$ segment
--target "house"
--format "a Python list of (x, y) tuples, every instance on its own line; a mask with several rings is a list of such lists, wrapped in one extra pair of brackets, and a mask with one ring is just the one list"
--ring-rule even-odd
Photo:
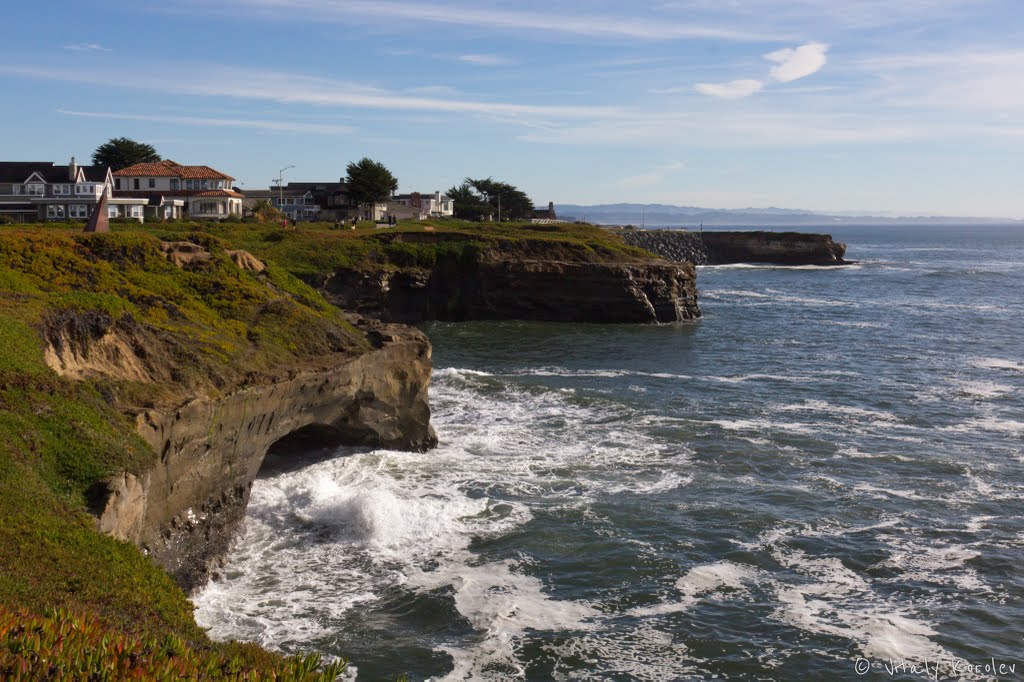
[(113, 198), (111, 192), (114, 182), (109, 168), (97, 166), (79, 166), (73, 156), (68, 166), (56, 165), (52, 162), (0, 162), (0, 214), (21, 222), (68, 220), (87, 220), (105, 193), (108, 200), (108, 214), (112, 217), (125, 217), (143, 221), (146, 200), (135, 198)]
[(392, 217), (398, 220), (423, 220), (429, 218), (430, 214), (426, 209), (419, 207), (410, 205), (397, 200), (392, 200), (387, 202), (386, 217)]
[(454, 216), (454, 203), (453, 199), (436, 190), (433, 194), (422, 194), (418, 192), (398, 195), (394, 197), (393, 201), (408, 206), (423, 210), (428, 217), (441, 218)]
[(244, 210), (249, 216), (259, 201), (268, 201), (276, 208), (281, 211), (292, 221), (312, 220), (327, 221), (337, 221), (359, 216), (359, 207), (350, 200), (344, 179), (334, 182), (291, 182), (281, 187), (274, 187), (264, 190), (246, 190), (243, 202)]
[(535, 207), (532, 213), (531, 222), (545, 224), (549, 223), (560, 222), (557, 217), (553, 202), (549, 202), (547, 209), (539, 209)]
[(115, 197), (143, 198), (147, 200), (147, 217), (160, 219), (177, 218), (184, 215), (197, 219), (222, 219), (232, 216), (241, 216), (243, 195), (232, 187), (232, 177), (205, 165), (183, 165), (168, 159), (160, 161), (135, 164), (113, 173)]

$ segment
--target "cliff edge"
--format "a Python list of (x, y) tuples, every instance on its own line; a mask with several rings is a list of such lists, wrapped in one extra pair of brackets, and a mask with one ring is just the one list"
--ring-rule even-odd
[(743, 263), (763, 263), (783, 265), (844, 265), (846, 244), (834, 242), (831, 235), (793, 232), (747, 231), (632, 230), (617, 231), (626, 243), (649, 251), (663, 258), (676, 262), (689, 262), (699, 265), (713, 265)]

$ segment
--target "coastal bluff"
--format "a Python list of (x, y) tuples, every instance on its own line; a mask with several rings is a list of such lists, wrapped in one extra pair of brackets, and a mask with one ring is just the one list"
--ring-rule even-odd
[(413, 263), (402, 267), (339, 268), (310, 281), (327, 299), (339, 307), (390, 322), (413, 324), (426, 321), (522, 320), (606, 323), (669, 323), (699, 318), (695, 270), (691, 264), (665, 262), (640, 251), (630, 259), (602, 260), (594, 254), (521, 243), (500, 243), (482, 248), (449, 235), (406, 233), (389, 237), (420, 244), (432, 249), (432, 259), (426, 264)]
[(276, 378), (243, 385), (219, 398), (197, 397), (172, 410), (148, 409), (136, 415), (136, 430), (160, 457), (151, 468), (137, 476), (126, 472), (103, 483), (97, 524), (100, 531), (139, 545), (187, 591), (203, 585), (227, 548), (245, 514), (251, 487), (268, 452), (280, 441), (305, 435), (319, 446), (364, 446), (424, 451), (438, 442), (430, 425), (427, 392), (431, 369), (431, 348), (424, 334), (408, 327), (382, 326), (370, 333), (379, 347), (354, 358), (346, 358), (331, 366), (293, 370)]
[(627, 244), (641, 248), (673, 262), (688, 262), (697, 265), (717, 265), (741, 263), (762, 263), (782, 265), (813, 265), (824, 266), (845, 264), (846, 244), (833, 242), (832, 235), (792, 232), (752, 231), (700, 231), (660, 229), (656, 230), (628, 230), (616, 230)]

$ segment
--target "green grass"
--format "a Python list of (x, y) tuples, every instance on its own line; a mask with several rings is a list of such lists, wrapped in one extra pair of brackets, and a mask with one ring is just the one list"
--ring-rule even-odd
[[(218, 396), (258, 373), (273, 374), (367, 351), (368, 340), (310, 286), (337, 270), (469, 268), (492, 259), (535, 259), (626, 263), (649, 258), (647, 252), (626, 246), (614, 235), (590, 225), (478, 224), (438, 220), (377, 230), (371, 223), (340, 231), (329, 224), (301, 224), (297, 230), (247, 223), (117, 224), (112, 234), (82, 234), (79, 226), (0, 227), (0, 677), (20, 675), (25, 679), (54, 672), (43, 664), (75, 665), (65, 647), (50, 636), (71, 622), (90, 634), (78, 650), (89, 650), (96, 679), (118, 676), (125, 666), (149, 678), (167, 675), (258, 676), (308, 671), (309, 659), (289, 662), (252, 645), (213, 644), (194, 622), (191, 603), (166, 574), (133, 546), (96, 533), (92, 509), (96, 484), (120, 472), (144, 473), (156, 456), (136, 434), (129, 413), (141, 407), (172, 406), (198, 394)], [(70, 346), (81, 356), (110, 334), (140, 349), (147, 376), (112, 373), (76, 381), (56, 375), (43, 359), (48, 341)], [(213, 255), (208, 262), (181, 269), (168, 262), (160, 248), (160, 240), (200, 243)], [(226, 251), (243, 248), (267, 262), (267, 271), (259, 274), (237, 268)], [(67, 666), (68, 677), (82, 670)]]
[[(143, 473), (157, 457), (135, 432), (128, 411), (155, 404), (176, 404), (199, 393), (214, 395), (231, 389), (255, 372), (281, 372), (359, 353), (371, 347), (365, 338), (311, 288), (273, 263), (261, 274), (240, 270), (225, 252), (227, 243), (218, 236), (195, 232), (190, 239), (206, 246), (214, 257), (207, 263), (182, 270), (167, 262), (154, 235), (134, 229), (93, 236), (50, 226), (43, 228), (0, 229), (0, 613), (19, 613), (18, 619), (39, 618), (54, 608), (85, 615), (104, 635), (130, 647), (170, 637), (180, 642), (170, 669), (187, 660), (232, 677), (231, 670), (256, 669), (262, 678), (276, 671), (305, 672), (307, 663), (293, 663), (253, 646), (212, 644), (192, 617), (192, 604), (166, 573), (132, 545), (96, 533), (91, 510), (96, 483), (121, 472)], [(165, 372), (159, 382), (116, 375), (76, 381), (56, 375), (43, 359), (47, 340), (58, 338), (85, 353), (96, 340), (111, 332), (138, 344), (153, 372)], [(31, 680), (41, 669), (24, 657), (23, 633), (13, 639), (0, 635), (0, 678), (16, 674)], [(143, 677), (154, 677), (171, 660), (161, 654)]]
[(501, 258), (587, 262), (635, 262), (650, 259), (651, 253), (627, 245), (614, 233), (589, 224), (478, 223), (452, 220), (423, 221), (403, 221), (396, 227), (376, 229), (372, 223), (359, 223), (355, 229), (335, 229), (332, 223), (300, 223), (296, 230), (282, 230), (279, 225), (252, 223), (169, 223), (138, 226), (115, 226), (116, 230), (141, 230), (165, 239), (185, 239), (197, 231), (215, 235), (232, 248), (241, 248), (283, 267), (290, 273), (311, 282), (339, 269), (362, 270), (377, 269), (430, 268), (441, 262), (466, 266), (478, 261)]

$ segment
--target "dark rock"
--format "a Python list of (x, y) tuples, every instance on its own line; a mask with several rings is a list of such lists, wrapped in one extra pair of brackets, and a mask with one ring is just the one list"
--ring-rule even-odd
[(697, 232), (682, 230), (623, 230), (620, 234), (627, 244), (645, 249), (667, 260), (705, 265), (741, 263), (766, 263), (784, 265), (845, 265), (846, 244), (833, 242), (831, 235), (789, 232), (749, 231), (709, 231)]
[(699, 317), (694, 269), (691, 265), (658, 261), (631, 263), (596, 263), (517, 259), (480, 260), (454, 269), (441, 264), (432, 269), (382, 270), (366, 271), (340, 270), (320, 286), (330, 301), (342, 308), (391, 322), (415, 323), (432, 320), (452, 321), (513, 319), (576, 322), (632, 323), (675, 322)]

